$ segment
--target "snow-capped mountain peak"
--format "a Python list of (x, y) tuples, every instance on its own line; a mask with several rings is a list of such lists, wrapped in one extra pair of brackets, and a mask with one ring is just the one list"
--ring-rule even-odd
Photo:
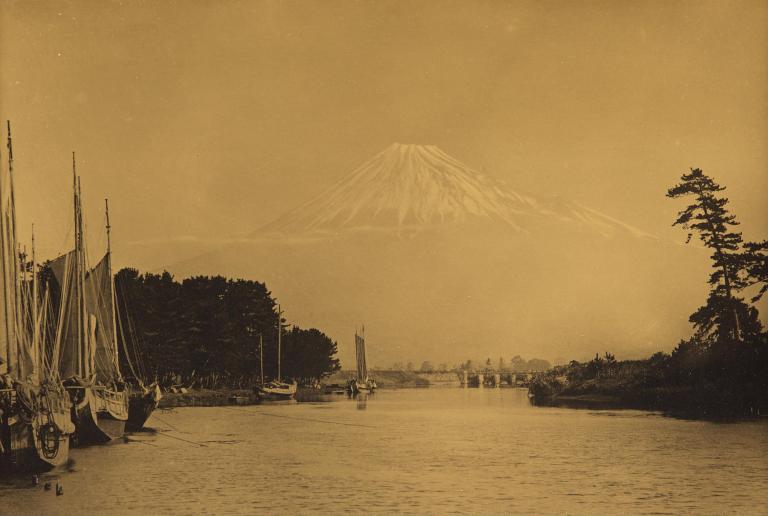
[(544, 218), (589, 227), (606, 236), (610, 236), (620, 230), (646, 236), (642, 231), (577, 203), (556, 199), (544, 201), (517, 192), (501, 182), (478, 172), (449, 155), (434, 145), (423, 145), (394, 143), (352, 171), (317, 197), (290, 211), (263, 227), (258, 233), (278, 233), (292, 235), (319, 233), (338, 233), (352, 230), (417, 229), (476, 219), (502, 222), (517, 231), (526, 231), (532, 221)]

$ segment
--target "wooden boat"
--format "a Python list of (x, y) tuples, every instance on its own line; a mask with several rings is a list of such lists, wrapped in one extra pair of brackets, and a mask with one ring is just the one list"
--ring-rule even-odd
[(264, 379), (263, 358), (263, 336), (259, 334), (260, 350), (261, 378), (260, 384), (257, 389), (260, 399), (267, 401), (283, 401), (295, 399), (298, 385), (295, 381), (289, 383), (281, 381), (281, 365), (282, 341), (281, 336), (282, 332), (281, 317), (282, 312), (278, 304), (277, 341), (278, 346), (277, 353), (277, 379), (265, 383)]
[(20, 470), (44, 470), (64, 464), (68, 461), (70, 436), (74, 430), (70, 417), (71, 404), (55, 369), (46, 366), (57, 356), (47, 354), (47, 337), (49, 296), (47, 288), (41, 305), (38, 292), (38, 278), (33, 235), (31, 263), (17, 253), (16, 225), (13, 185), (13, 163), (10, 127), (8, 122), (8, 165), (0, 178), (0, 216), (6, 222), (0, 225), (0, 321), (0, 472)]
[(73, 417), (76, 428), (75, 439), (79, 445), (104, 443), (123, 435), (128, 417), (128, 408), (130, 389), (121, 376), (118, 358), (114, 287), (111, 269), (110, 226), (107, 214), (107, 252), (97, 265), (89, 270), (85, 251), (80, 183), (75, 170), (75, 158), (73, 152), (73, 170), (75, 249), (48, 264), (61, 288), (61, 312), (65, 327), (57, 337), (57, 348), (61, 349), (59, 372), (65, 382), (74, 406)]
[(76, 441), (78, 445), (101, 444), (120, 437), (124, 436), (128, 413), (127, 408), (128, 393), (125, 389), (107, 388), (106, 386), (93, 384), (79, 385), (73, 382), (79, 380), (74, 378), (72, 382), (67, 382), (67, 388), (74, 403), (74, 420), (76, 427)]
[(271, 381), (259, 387), (258, 391), (261, 399), (269, 401), (282, 401), (294, 399), (297, 391), (297, 382), (288, 383), (277, 381)]
[(71, 421), (71, 403), (61, 384), (50, 384), (50, 388), (44, 387), (32, 388), (28, 385), (16, 382), (13, 389), (3, 389), (3, 396), (8, 403), (4, 403), (2, 422), (2, 443), (0, 449), (3, 453), (0, 470), (42, 471), (63, 465), (68, 461), (69, 453), (70, 437), (75, 428)]
[(347, 392), (353, 395), (363, 393), (373, 392), (377, 387), (375, 380), (369, 377), (367, 366), (364, 330), (364, 325), (360, 332), (355, 331), (356, 356), (357, 376), (348, 383)]
[(157, 383), (154, 383), (148, 387), (143, 387), (141, 391), (132, 391), (129, 401), (129, 408), (128, 419), (126, 423), (126, 431), (138, 431), (142, 429), (154, 410), (158, 407), (159, 403), (162, 398), (162, 391)]

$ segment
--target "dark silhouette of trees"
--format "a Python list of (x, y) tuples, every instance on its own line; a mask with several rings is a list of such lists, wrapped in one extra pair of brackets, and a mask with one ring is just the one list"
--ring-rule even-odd
[(252, 385), (260, 376), (260, 336), (263, 343), (264, 369), (266, 378), (275, 378), (277, 374), (277, 332), (283, 330), (282, 377), (303, 380), (317, 379), (338, 369), (336, 343), (317, 329), (304, 330), (296, 327), (286, 333), (283, 322), (278, 324), (277, 304), (265, 284), (256, 281), (227, 279), (221, 276), (188, 278), (178, 283), (169, 273), (140, 275), (136, 269), (121, 269), (114, 278), (120, 325), (121, 350), (127, 350), (130, 359), (121, 351), (122, 370), (127, 374), (133, 367), (141, 370), (134, 372), (146, 380), (157, 379), (166, 384), (243, 387)]
[(314, 329), (304, 330), (294, 325), (290, 332), (284, 335), (283, 339), (285, 368), (284, 373), (287, 377), (298, 378), (308, 381), (317, 380), (340, 369), (340, 362), (335, 356), (337, 352), (337, 344), (319, 330)]
[[(667, 197), (674, 198), (693, 196), (694, 201), (679, 213), (673, 225), (679, 225), (685, 229), (696, 232), (706, 247), (714, 250), (711, 256), (713, 269), (708, 282), (712, 288), (706, 304), (691, 316), (691, 321), (702, 336), (713, 336), (719, 339), (730, 337), (738, 341), (741, 337), (741, 319), (738, 312), (744, 311), (743, 300), (735, 297), (733, 292), (744, 288), (747, 284), (741, 273), (742, 258), (740, 253), (742, 241), (741, 234), (730, 229), (738, 225), (735, 215), (729, 213), (727, 209), (728, 199), (717, 194), (725, 189), (699, 169), (692, 169), (690, 173), (683, 174), (679, 183), (668, 190)], [(693, 233), (689, 233), (687, 242), (691, 239)]]

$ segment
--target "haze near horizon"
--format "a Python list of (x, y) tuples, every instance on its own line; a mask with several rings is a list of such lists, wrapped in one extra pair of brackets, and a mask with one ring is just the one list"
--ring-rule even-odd
[[(768, 6), (760, 2), (472, 2), (341, 2), (337, 3), (263, 2), (5, 2), (0, 10), (0, 115), (13, 123), (19, 218), (25, 239), (34, 221), (39, 253), (48, 259), (65, 250), (71, 237), (70, 152), (76, 149), (95, 254), (100, 245), (103, 197), (110, 197), (115, 265), (150, 270), (198, 261), (188, 273), (236, 273), (265, 282), (289, 312), (289, 321), (320, 328), (339, 341), (342, 359), (349, 364), (353, 324), (369, 321), (371, 364), (428, 360), (434, 363), (503, 356), (582, 358), (605, 349), (633, 357), (671, 348), (691, 331), (686, 317), (704, 301), (707, 254), (693, 245), (681, 248), (685, 233), (669, 227), (681, 205), (664, 197), (666, 190), (690, 167), (699, 167), (724, 185), (746, 240), (765, 238), (768, 228), (765, 206), (768, 121)], [(254, 233), (314, 199), (394, 142), (432, 145), (487, 181), (543, 203), (556, 198), (588, 208), (659, 239), (604, 235), (557, 224), (555, 230), (507, 233), (508, 226), (482, 224), (412, 232), (326, 240), (318, 249), (253, 245)], [(473, 290), (465, 306), (442, 290), (448, 286)], [(526, 270), (547, 281), (524, 281), (508, 269), (525, 262)], [(316, 262), (301, 283), (285, 277), (311, 260)], [(218, 259), (202, 264), (198, 257), (217, 255)], [(355, 255), (364, 244), (376, 252)], [(359, 311), (342, 300), (352, 297)]]

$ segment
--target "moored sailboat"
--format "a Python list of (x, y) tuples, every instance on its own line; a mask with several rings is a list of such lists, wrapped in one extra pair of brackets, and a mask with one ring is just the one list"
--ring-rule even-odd
[(70, 401), (46, 351), (49, 300), (47, 290), (41, 304), (38, 292), (38, 280), (33, 238), (31, 263), (26, 263), (26, 256), (20, 256), (16, 236), (15, 198), (13, 190), (13, 160), (10, 127), (8, 122), (8, 167), (0, 178), (0, 270), (0, 470), (43, 470), (64, 464), (68, 460), (70, 436), (74, 430), (70, 417)]
[(261, 382), (257, 390), (261, 399), (269, 401), (283, 401), (295, 399), (298, 384), (294, 381), (290, 383), (282, 381), (281, 377), (282, 333), (281, 317), (282, 313), (278, 304), (277, 339), (277, 375), (276, 379), (265, 383), (263, 369), (263, 340), (260, 334)]
[(57, 345), (60, 349), (59, 371), (65, 382), (74, 406), (74, 419), (78, 444), (98, 444), (120, 437), (124, 434), (128, 413), (129, 388), (121, 376), (118, 360), (113, 281), (111, 270), (111, 251), (108, 241), (106, 254), (94, 268), (88, 270), (82, 215), (80, 183), (76, 173), (73, 153), (75, 244), (74, 250), (54, 260), (50, 266), (61, 287), (61, 313), (65, 324), (63, 329), (57, 336)]
[(365, 331), (364, 326), (359, 333), (355, 330), (356, 370), (357, 376), (350, 381), (348, 385), (348, 392), (352, 394), (372, 392), (377, 388), (376, 381), (369, 377), (367, 366), (365, 340)]
[[(126, 306), (123, 314), (129, 318), (126, 329), (117, 309), (118, 304), (115, 281), (112, 275), (110, 266), (110, 275), (109, 282), (113, 316), (115, 327), (115, 345), (117, 354), (117, 342), (121, 340), (124, 357), (133, 375), (134, 388), (130, 389), (128, 408), (128, 416), (124, 430), (133, 432), (141, 430), (158, 405), (163, 396), (162, 391), (157, 381), (147, 384), (144, 372), (141, 367), (141, 359), (131, 329), (130, 316)], [(108, 254), (111, 264), (111, 227), (109, 215), (109, 202), (105, 199), (106, 234)], [(133, 344), (133, 354), (129, 350), (128, 342)], [(122, 338), (118, 339), (117, 333), (118, 327)]]

